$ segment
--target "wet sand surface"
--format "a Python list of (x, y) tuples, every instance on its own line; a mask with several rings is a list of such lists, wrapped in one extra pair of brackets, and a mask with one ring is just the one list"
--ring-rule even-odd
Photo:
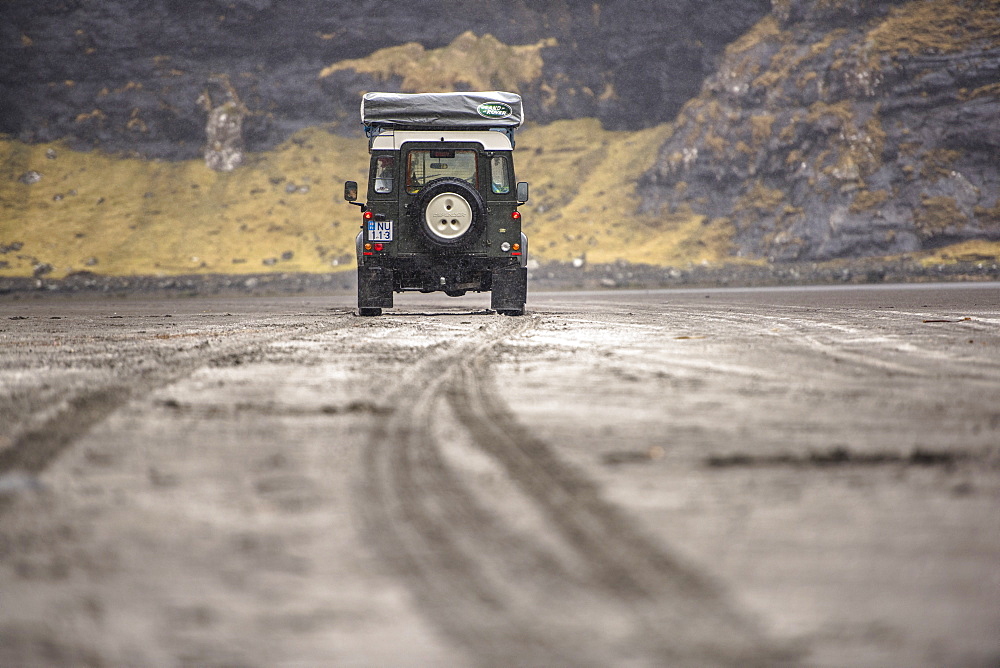
[(396, 295), (396, 307), (379, 318), (358, 318), (349, 297), (4, 300), (0, 304), (0, 665), (675, 666), (996, 666), (1000, 657), (1000, 288), (996, 283), (929, 286), (531, 293), (526, 317), (508, 318), (488, 312), (488, 297)]

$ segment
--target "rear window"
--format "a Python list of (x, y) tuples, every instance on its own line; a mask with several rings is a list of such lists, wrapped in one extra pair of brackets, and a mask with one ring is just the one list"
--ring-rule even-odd
[(438, 178), (449, 177), (461, 179), (478, 188), (478, 157), (476, 151), (465, 149), (416, 149), (409, 152), (407, 156), (405, 189), (411, 194), (418, 192), (426, 183)]
[(510, 190), (510, 185), (507, 167), (507, 159), (503, 156), (494, 156), (490, 162), (491, 168), (491, 191), (498, 194), (507, 194)]

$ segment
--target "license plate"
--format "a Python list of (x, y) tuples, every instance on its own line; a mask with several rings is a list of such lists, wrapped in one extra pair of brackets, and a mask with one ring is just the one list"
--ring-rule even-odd
[(368, 237), (370, 241), (385, 242), (393, 241), (393, 221), (378, 221), (372, 220), (368, 222)]

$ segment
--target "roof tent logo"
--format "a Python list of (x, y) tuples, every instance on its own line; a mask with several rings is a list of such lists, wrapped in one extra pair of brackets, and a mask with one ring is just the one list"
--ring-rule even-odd
[(511, 116), (513, 112), (511, 107), (505, 103), (497, 102), (485, 102), (478, 106), (477, 111), (480, 115), (488, 119), (494, 119), (499, 120)]

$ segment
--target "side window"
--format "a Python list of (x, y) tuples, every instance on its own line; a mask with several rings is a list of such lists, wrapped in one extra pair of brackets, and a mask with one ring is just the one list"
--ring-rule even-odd
[(394, 165), (395, 159), (391, 156), (381, 156), (376, 158), (374, 188), (376, 193), (392, 193), (394, 184)]
[(491, 187), (493, 193), (502, 194), (507, 194), (510, 190), (510, 185), (507, 166), (507, 158), (503, 156), (496, 156), (491, 159)]

